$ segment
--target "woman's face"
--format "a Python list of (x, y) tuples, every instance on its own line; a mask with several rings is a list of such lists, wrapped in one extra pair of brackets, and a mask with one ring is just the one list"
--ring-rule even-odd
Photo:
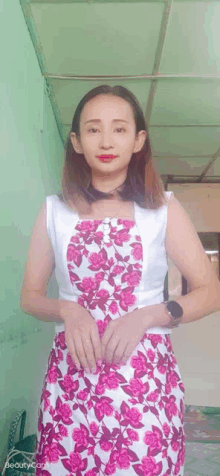
[[(146, 136), (146, 131), (141, 131), (136, 135), (136, 128), (132, 109), (129, 103), (122, 98), (110, 95), (98, 95), (85, 104), (80, 117), (80, 142), (78, 142), (74, 132), (70, 135), (73, 146), (78, 153), (83, 153), (88, 164), (91, 168), (93, 173), (98, 176), (106, 175), (115, 175), (128, 167), (132, 154), (139, 151), (143, 146)], [(110, 161), (104, 163), (97, 157), (101, 155), (113, 155), (117, 157)]]

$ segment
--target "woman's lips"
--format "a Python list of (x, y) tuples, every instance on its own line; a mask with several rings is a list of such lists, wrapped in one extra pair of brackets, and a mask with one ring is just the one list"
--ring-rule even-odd
[(98, 156), (99, 160), (104, 161), (109, 161), (117, 157), (118, 156), (108, 155), (101, 155), (103, 156)]

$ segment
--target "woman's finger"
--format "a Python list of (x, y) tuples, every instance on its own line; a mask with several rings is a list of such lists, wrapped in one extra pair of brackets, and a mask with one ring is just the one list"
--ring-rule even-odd
[(85, 370), (89, 371), (89, 365), (87, 361), (86, 354), (84, 349), (84, 345), (82, 337), (80, 333), (76, 328), (75, 332), (74, 337), (75, 346), (77, 355), (80, 362), (82, 366)]
[(74, 363), (78, 370), (80, 370), (80, 362), (77, 355), (75, 347), (74, 342), (72, 339), (67, 336), (66, 336), (65, 340), (72, 359)]
[(113, 363), (113, 361), (114, 353), (117, 347), (120, 340), (120, 337), (116, 335), (113, 334), (109, 341), (108, 341), (105, 352), (106, 357), (106, 361), (109, 363)]
[(107, 326), (103, 335), (101, 339), (101, 348), (103, 359), (104, 360), (106, 360), (107, 357), (106, 352), (106, 348), (109, 341), (113, 333), (113, 331), (112, 320)]
[(94, 351), (95, 356), (95, 360), (98, 366), (101, 363), (103, 358), (102, 353), (101, 343), (100, 339), (97, 325), (94, 325), (91, 330), (91, 339)]
[(117, 347), (116, 346), (113, 359), (113, 363), (118, 364), (119, 364), (122, 359), (123, 356), (126, 348), (126, 344), (121, 340), (120, 340)]
[(86, 358), (88, 364), (87, 365), (88, 370), (95, 371), (96, 369), (96, 363), (94, 351), (92, 342), (90, 334), (84, 334), (82, 340), (85, 354)]

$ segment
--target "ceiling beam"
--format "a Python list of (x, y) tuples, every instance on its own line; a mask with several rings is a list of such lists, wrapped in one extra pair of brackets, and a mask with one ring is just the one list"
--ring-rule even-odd
[(155, 80), (164, 79), (207, 79), (218, 80), (220, 79), (220, 75), (206, 74), (207, 75), (191, 74), (159, 74), (161, 73), (156, 74), (128, 75), (95, 75), (97, 76), (84, 75), (58, 74), (48, 73), (47, 71), (42, 73), (45, 78), (55, 79), (68, 80), (83, 80), (88, 81), (88, 80), (92, 81), (103, 80), (119, 80), (139, 79), (137, 80), (146, 79), (152, 79), (150, 80), (157, 79)]
[(198, 183), (204, 182), (205, 176), (210, 168), (212, 166), (216, 159), (220, 157), (220, 146), (210, 161), (207, 165), (204, 170), (200, 176), (198, 180)]
[(169, 20), (172, 6), (173, 0), (166, 0), (163, 13), (158, 41), (157, 47), (156, 49), (155, 58), (152, 75), (154, 79), (152, 79), (148, 99), (145, 115), (145, 119), (147, 124), (149, 124), (155, 95), (156, 91), (157, 84), (157, 80), (155, 78), (158, 75), (161, 58), (163, 49)]

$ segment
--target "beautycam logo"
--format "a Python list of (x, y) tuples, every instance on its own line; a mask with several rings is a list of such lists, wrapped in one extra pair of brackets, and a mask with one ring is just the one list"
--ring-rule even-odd
[(24, 469), (35, 468), (39, 468), (46, 469), (48, 465), (48, 463), (42, 464), (44, 463), (34, 463), (36, 462), (29, 463), (25, 462), (21, 463), (14, 463), (6, 462), (5, 467), (5, 468), (18, 469)]

